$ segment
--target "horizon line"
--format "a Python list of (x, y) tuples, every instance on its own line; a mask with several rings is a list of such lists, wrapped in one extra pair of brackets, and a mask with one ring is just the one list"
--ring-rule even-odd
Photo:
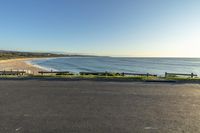
[(92, 56), (104, 57), (107, 56), (105, 57), (121, 58), (200, 58), (200, 57), (184, 56), (133, 56), (129, 55), (131, 56), (123, 55), (104, 55), (100, 54), (88, 53), (69, 52), (55, 51), (43, 51), (33, 50), (29, 51), (25, 50), (4, 50), (0, 49), (0, 51), (15, 52), (23, 52), (38, 53), (45, 53), (60, 54), (72, 55)]

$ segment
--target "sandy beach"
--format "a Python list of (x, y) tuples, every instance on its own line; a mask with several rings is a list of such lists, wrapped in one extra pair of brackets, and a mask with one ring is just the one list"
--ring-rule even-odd
[(0, 71), (5, 70), (24, 70), (32, 74), (37, 74), (39, 70), (40, 71), (44, 69), (42, 69), (37, 67), (26, 62), (27, 61), (29, 61), (34, 59), (36, 58), (23, 58), (21, 59), (14, 59), (4, 60), (0, 60)]

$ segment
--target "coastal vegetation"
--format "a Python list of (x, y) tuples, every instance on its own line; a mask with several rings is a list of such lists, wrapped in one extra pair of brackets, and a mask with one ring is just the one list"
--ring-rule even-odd
[(70, 80), (88, 80), (113, 81), (137, 81), (154, 82), (175, 82), (192, 83), (200, 83), (200, 78), (198, 77), (193, 78), (189, 77), (175, 76), (169, 77), (155, 76), (139, 76), (139, 75), (134, 76), (130, 76), (118, 75), (120, 74), (115, 75), (114, 73), (107, 75), (87, 75), (73, 74), (72, 73), (68, 74), (60, 75), (52, 74), (43, 75), (39, 74), (35, 75), (31, 74), (19, 75), (0, 75), (0, 79), (35, 79), (33, 78), (40, 79), (50, 79), (57, 80), (55, 79)]
[(65, 54), (49, 53), (33, 52), (24, 52), (14, 51), (10, 51), (0, 50), (0, 60), (14, 59), (23, 58), (43, 58), (58, 57), (69, 57), (73, 56), (74, 57), (78, 56), (85, 57), (97, 57), (95, 56), (90, 55), (86, 55), (70, 54)]
[(67, 56), (63, 54), (59, 54), (45, 53), (40, 53), (30, 52), (26, 52), (10, 51), (6, 51), (0, 50), (0, 60), (12, 59), (21, 58), (34, 58), (49, 57), (60, 57)]

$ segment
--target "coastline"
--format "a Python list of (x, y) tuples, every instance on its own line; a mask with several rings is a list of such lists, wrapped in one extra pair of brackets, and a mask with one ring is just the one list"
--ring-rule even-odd
[[(52, 74), (42, 75), (37, 72), (42, 71), (51, 71), (49, 70), (58, 71), (47, 67), (48, 68), (37, 65), (38, 62), (34, 62), (33, 60), (46, 60), (53, 59), (51, 58), (19, 58), (17, 59), (12, 59), (4, 60), (0, 60), (0, 71), (5, 71), (3, 70), (9, 71), (13, 70), (14, 71), (25, 71), (28, 75), (30, 77), (24, 77), (26, 78), (21, 77), (20, 79), (36, 79), (55, 80), (64, 80), (62, 79), (71, 80), (76, 80), (74, 81), (81, 80), (105, 81), (128, 82), (136, 81), (147, 82), (158, 82), (177, 83), (200, 83), (200, 78), (198, 77), (193, 78), (183, 77), (168, 77), (170, 78), (161, 77), (157, 76), (157, 77), (135, 76), (119, 76), (115, 75), (111, 76), (107, 76), (103, 75), (99, 76), (91, 75), (83, 75), (75, 74), (75, 72), (72, 76), (70, 75), (67, 76), (63, 75), (56, 74), (50, 75)], [(20, 77), (17, 76), (15, 79)], [(55, 57), (52, 58), (56, 58), (57, 57)]]
[(0, 71), (7, 70), (22, 70), (26, 71), (31, 74), (38, 74), (39, 71), (45, 71), (45, 69), (36, 65), (31, 64), (30, 62), (31, 60), (40, 59), (45, 59), (43, 58), (22, 58), (18, 59), (12, 59), (4, 60), (0, 60)]

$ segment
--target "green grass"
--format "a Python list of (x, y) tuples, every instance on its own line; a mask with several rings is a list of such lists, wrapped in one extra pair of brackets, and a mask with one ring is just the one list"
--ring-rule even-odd
[(135, 80), (139, 81), (150, 80), (156, 80), (159, 78), (150, 76), (149, 77), (143, 76), (109, 76), (93, 75), (80, 75), (76, 74), (74, 75), (30, 75), (27, 77), (40, 78), (58, 78), (73, 79), (96, 79), (111, 80)]
[(184, 81), (200, 81), (200, 78), (198, 77), (193, 78), (189, 77), (168, 77), (164, 79), (171, 80)]
[(43, 78), (52, 79), (50, 78), (59, 79), (80, 79), (97, 80), (114, 80), (131, 81), (145, 81), (152, 80), (150, 81), (158, 80), (162, 80), (160, 81), (167, 80), (172, 80), (186, 82), (200, 82), (200, 78), (181, 77), (168, 77), (166, 78), (162, 77), (158, 77), (148, 76), (150, 77), (144, 76), (124, 76), (116, 75), (112, 76), (90, 75), (81, 75), (77, 74), (71, 75), (55, 75), (51, 74), (53, 75), (23, 75), (19, 76), (15, 75), (0, 75), (0, 78), (4, 79), (15, 78)]
[(27, 75), (19, 75), (21, 76), (15, 75), (0, 75), (0, 78), (23, 78), (30, 77)]

